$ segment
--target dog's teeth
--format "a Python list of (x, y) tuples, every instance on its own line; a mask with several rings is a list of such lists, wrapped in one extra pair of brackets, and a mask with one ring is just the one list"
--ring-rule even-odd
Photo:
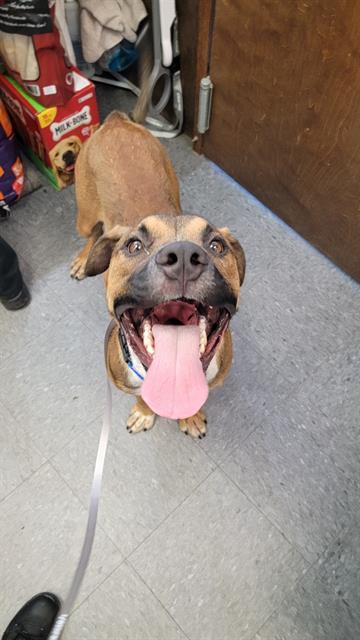
[(144, 322), (143, 331), (143, 343), (145, 347), (147, 352), (151, 355), (155, 354), (154, 353), (154, 339), (153, 337), (151, 325), (149, 321)]
[(199, 324), (200, 332), (199, 347), (200, 355), (202, 355), (205, 351), (207, 343), (207, 339), (206, 326), (207, 325), (205, 317), (201, 316), (200, 319)]

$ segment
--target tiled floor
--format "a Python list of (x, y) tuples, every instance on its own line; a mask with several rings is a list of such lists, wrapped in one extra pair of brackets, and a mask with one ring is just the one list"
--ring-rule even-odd
[[(119, 640), (357, 640), (360, 636), (360, 483), (359, 372), (360, 288), (210, 163), (192, 153), (189, 141), (184, 136), (167, 144), (181, 181), (184, 210), (202, 213), (217, 224), (229, 226), (242, 242), (247, 255), (248, 269), (239, 315), (233, 320), (235, 354), (233, 370), (224, 388), (215, 392), (208, 401), (209, 433), (201, 443), (186, 438), (173, 423), (162, 421), (149, 433), (129, 437), (124, 421), (132, 399), (115, 392), (112, 432), (94, 551), (83, 588), (65, 634), (67, 639)], [(24, 199), (14, 210), (11, 220), (1, 225), (0, 233), (16, 247), (34, 297), (29, 308), (11, 315), (0, 309), (0, 550), (0, 632), (23, 600), (40, 590), (49, 589), (65, 596), (83, 537), (91, 478), (104, 401), (105, 379), (101, 344), (107, 321), (101, 277), (77, 283), (68, 278), (69, 262), (81, 243), (75, 232), (75, 209), (73, 189), (58, 194), (47, 186)]]

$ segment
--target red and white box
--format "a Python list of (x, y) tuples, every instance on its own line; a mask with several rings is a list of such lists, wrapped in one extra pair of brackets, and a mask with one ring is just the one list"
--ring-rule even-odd
[(83, 143), (99, 125), (99, 118), (94, 84), (74, 67), (72, 70), (75, 92), (65, 105), (44, 107), (31, 95), (26, 93), (22, 87), (11, 77), (6, 74), (0, 74), (0, 93), (10, 114), (18, 135), (24, 144), (25, 150), (33, 161), (57, 189), (61, 189), (73, 183), (74, 179), (74, 170), (76, 159)]

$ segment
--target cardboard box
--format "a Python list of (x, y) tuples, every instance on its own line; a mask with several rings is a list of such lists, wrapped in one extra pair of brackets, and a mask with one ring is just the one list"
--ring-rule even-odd
[(99, 123), (99, 119), (94, 84), (86, 78), (76, 69), (72, 69), (76, 91), (73, 96), (64, 106), (44, 107), (31, 96), (25, 92), (22, 88), (13, 78), (6, 74), (0, 74), (0, 93), (5, 103), (13, 121), (18, 135), (24, 144), (25, 150), (36, 165), (47, 177), (56, 189), (61, 189), (73, 183), (74, 179), (74, 168), (77, 156), (84, 141), (88, 138)]

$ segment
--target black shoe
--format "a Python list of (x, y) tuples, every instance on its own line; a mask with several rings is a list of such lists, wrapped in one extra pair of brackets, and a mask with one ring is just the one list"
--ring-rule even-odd
[(18, 294), (10, 299), (1, 299), (2, 304), (7, 310), (12, 311), (18, 310), (28, 305), (30, 301), (31, 297), (28, 289), (25, 283), (23, 283), (22, 288)]
[(28, 601), (17, 613), (8, 626), (1, 640), (47, 640), (61, 606), (60, 601), (57, 596), (51, 593), (40, 593)]

